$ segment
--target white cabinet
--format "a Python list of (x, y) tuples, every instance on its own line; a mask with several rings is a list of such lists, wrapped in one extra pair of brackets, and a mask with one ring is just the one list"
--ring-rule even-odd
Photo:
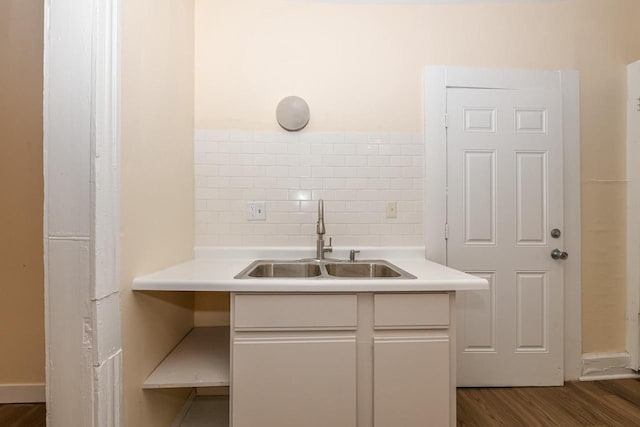
[(453, 328), (451, 315), (454, 295), (446, 293), (426, 293), (382, 294), (361, 293), (351, 294), (232, 294), (231, 405), (231, 426), (236, 427), (343, 427), (443, 427), (455, 424), (455, 380), (452, 360)]
[(199, 397), (192, 405), (181, 426), (213, 425), (241, 427), (443, 427), (456, 425), (455, 408), (454, 314), (455, 293), (428, 293), (276, 294), (239, 293), (231, 295), (231, 331), (225, 327), (194, 329), (162, 362), (143, 384), (145, 389), (230, 386), (230, 404), (223, 398)]
[(452, 381), (453, 373), (450, 361), (451, 348), (450, 303), (448, 294), (376, 294), (374, 298), (373, 389), (374, 427), (425, 427), (445, 427), (453, 424), (455, 418), (451, 413), (451, 399), (455, 399), (455, 388)]
[(449, 337), (406, 335), (400, 335), (374, 339), (374, 427), (425, 427), (444, 427), (450, 425), (449, 409)]
[(320, 427), (356, 427), (356, 355), (357, 295), (240, 294), (232, 296), (232, 358), (231, 415), (233, 427), (282, 427), (291, 426)]
[(356, 425), (356, 346), (355, 337), (335, 337), (307, 332), (293, 336), (272, 335), (262, 338), (236, 338), (233, 344), (232, 418), (234, 427), (275, 427), (294, 426), (317, 427), (352, 427)]

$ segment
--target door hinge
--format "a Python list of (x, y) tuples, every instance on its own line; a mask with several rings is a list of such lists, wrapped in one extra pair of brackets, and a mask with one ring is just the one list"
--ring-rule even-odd
[(445, 231), (444, 229), (445, 240), (448, 240), (449, 234), (449, 230), (448, 223), (445, 223)]
[(448, 128), (448, 114), (445, 114), (444, 117), (444, 127), (447, 128)]

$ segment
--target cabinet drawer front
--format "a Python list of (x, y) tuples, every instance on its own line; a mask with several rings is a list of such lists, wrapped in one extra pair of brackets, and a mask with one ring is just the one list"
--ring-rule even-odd
[(235, 329), (244, 330), (312, 329), (353, 330), (357, 325), (357, 295), (235, 295), (234, 304), (234, 321)]
[(447, 327), (449, 323), (449, 294), (376, 294), (374, 298), (374, 326), (379, 329), (401, 327)]

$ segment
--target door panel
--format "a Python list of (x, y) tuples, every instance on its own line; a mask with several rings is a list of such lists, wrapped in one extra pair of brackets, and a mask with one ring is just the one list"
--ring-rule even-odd
[(516, 340), (516, 352), (548, 351), (548, 329), (547, 325), (548, 317), (548, 301), (547, 276), (546, 272), (516, 272), (516, 278), (517, 296), (516, 309), (517, 313)]
[(472, 245), (495, 245), (496, 241), (495, 233), (496, 229), (495, 182), (496, 173), (495, 168), (495, 151), (464, 151), (464, 158), (465, 165), (464, 172), (464, 214), (465, 244)]
[(552, 249), (563, 249), (563, 238), (551, 239), (550, 230), (563, 227), (561, 93), (556, 90), (517, 90), (447, 89), (447, 219), (448, 223), (447, 260), (449, 266), (486, 278), (490, 283), (490, 290), (461, 293), (458, 323), (458, 385), (467, 386), (561, 385), (563, 381), (563, 301), (562, 262), (550, 258)]
[(469, 273), (487, 280), (490, 288), (486, 290), (470, 291), (461, 293), (460, 298), (461, 303), (465, 310), (464, 321), (465, 322), (463, 326), (465, 331), (464, 340), (461, 344), (464, 351), (475, 352), (495, 352), (496, 324), (496, 301), (495, 272), (472, 272)]
[(518, 246), (527, 245), (547, 245), (547, 202), (548, 198), (547, 171), (547, 152), (529, 152), (517, 151), (516, 156), (516, 210), (517, 232), (516, 242)]

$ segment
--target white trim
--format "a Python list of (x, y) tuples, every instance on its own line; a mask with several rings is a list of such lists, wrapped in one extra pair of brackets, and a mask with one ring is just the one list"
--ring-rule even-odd
[(467, 68), (439, 66), (425, 68), (424, 100), (425, 104), (425, 215), (426, 257), (437, 262), (446, 263), (446, 242), (443, 237), (446, 218), (446, 145), (441, 142), (446, 140), (446, 131), (444, 119), (446, 112), (446, 88), (451, 87), (480, 88), (515, 88), (538, 89), (561, 88), (563, 97), (564, 177), (564, 216), (572, 221), (565, 221), (565, 246), (572, 259), (565, 268), (565, 298), (564, 305), (565, 327), (564, 370), (565, 380), (575, 380), (580, 375), (581, 361), (581, 282), (580, 272), (581, 256), (580, 193), (579, 74), (573, 71), (497, 70), (478, 68)]
[(565, 330), (564, 372), (565, 380), (576, 380), (580, 374), (580, 360), (582, 356), (581, 305), (581, 220), (580, 119), (579, 73), (575, 71), (560, 71), (560, 81), (562, 92), (563, 112), (563, 138), (564, 210), (564, 242), (565, 250), (570, 254), (572, 261), (564, 264), (564, 308)]
[(640, 375), (636, 374), (630, 367), (631, 357), (627, 352), (623, 353), (591, 354), (585, 354), (582, 359), (582, 369), (580, 381), (604, 380), (626, 378), (640, 378)]
[(445, 228), (447, 217), (446, 189), (447, 185), (446, 162), (447, 155), (446, 144), (438, 143), (446, 140), (446, 133), (445, 122), (447, 101), (446, 96), (448, 67), (428, 67), (425, 71), (425, 93), (424, 97), (425, 107), (425, 192), (424, 196), (425, 234), (425, 250), (427, 258), (443, 264), (447, 264), (446, 251)]
[[(118, 426), (122, 424), (122, 361), (119, 295), (119, 214), (120, 68), (120, 0), (91, 0), (80, 5), (72, 0), (45, 0), (44, 94), (45, 258), (45, 304), (47, 403), (47, 425), (65, 425), (78, 422), (89, 427)], [(74, 291), (68, 292), (72, 283)]]
[(627, 262), (627, 297), (626, 320), (626, 350), (631, 357), (630, 364), (631, 368), (638, 370), (639, 366), (640, 338), (640, 326), (639, 322), (640, 304), (640, 226), (637, 219), (640, 215), (640, 172), (637, 167), (638, 158), (640, 158), (640, 127), (636, 118), (640, 118), (640, 99), (636, 98), (640, 95), (640, 60), (627, 67), (628, 90), (627, 103), (627, 178), (628, 182), (627, 191), (627, 250), (626, 254)]
[(91, 274), (90, 293), (92, 312), (92, 363), (94, 372), (93, 379), (93, 425), (97, 427), (122, 425), (122, 365), (121, 324), (119, 286), (120, 183), (119, 179), (120, 149), (120, 83), (121, 79), (120, 62), (121, 41), (120, 30), (120, 0), (94, 0), (94, 25), (92, 43), (92, 74), (91, 135), (92, 139), (91, 174), (92, 178), (91, 193)]
[[(50, 299), (49, 264), (49, 259), (48, 242), (49, 238), (48, 215), (48, 201), (49, 197), (48, 166), (49, 162), (48, 143), (48, 135), (47, 126), (50, 122), (49, 117), (49, 111), (47, 107), (50, 98), (49, 87), (47, 80), (50, 73), (50, 42), (51, 0), (44, 0), (43, 61), (43, 257), (44, 275), (43, 279), (44, 291), (44, 318), (45, 340), (45, 401), (51, 402), (51, 391), (50, 386), (51, 372), (49, 367), (51, 359), (50, 344), (49, 339), (51, 331), (50, 323), (51, 315), (51, 311), (48, 303)], [(46, 417), (46, 425), (51, 425), (49, 414), (47, 412)]]
[(45, 384), (4, 384), (0, 386), (0, 404), (15, 403), (41, 403), (45, 402), (46, 391), (45, 388)]

